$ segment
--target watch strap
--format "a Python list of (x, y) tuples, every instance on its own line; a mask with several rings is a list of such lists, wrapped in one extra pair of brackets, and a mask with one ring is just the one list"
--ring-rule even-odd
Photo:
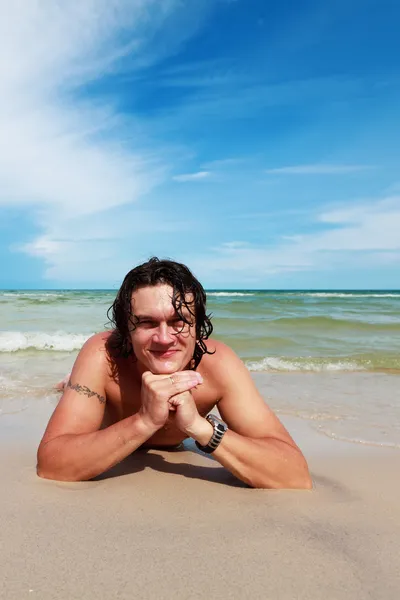
[(200, 445), (198, 441), (195, 441), (196, 446), (203, 452), (209, 454), (213, 453), (220, 444), (225, 433), (228, 428), (226, 424), (223, 421), (211, 414), (208, 414), (206, 418), (213, 426), (214, 429), (213, 434), (210, 440), (206, 446)]

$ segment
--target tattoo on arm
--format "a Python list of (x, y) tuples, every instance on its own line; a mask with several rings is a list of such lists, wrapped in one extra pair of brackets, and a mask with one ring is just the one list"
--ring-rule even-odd
[(69, 380), (66, 386), (77, 392), (85, 395), (89, 397), (89, 398), (95, 396), (97, 397), (101, 404), (103, 404), (106, 402), (106, 398), (93, 391), (86, 386), (83, 386), (77, 383), (78, 384), (72, 384), (71, 380)]

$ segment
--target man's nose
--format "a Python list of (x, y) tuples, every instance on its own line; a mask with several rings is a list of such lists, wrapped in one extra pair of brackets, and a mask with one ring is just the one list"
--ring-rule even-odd
[(171, 331), (167, 324), (168, 323), (160, 323), (157, 329), (153, 338), (156, 343), (163, 344), (169, 344), (174, 341), (174, 338)]

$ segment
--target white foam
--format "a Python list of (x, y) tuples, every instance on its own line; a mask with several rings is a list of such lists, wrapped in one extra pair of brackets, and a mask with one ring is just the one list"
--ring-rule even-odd
[(45, 292), (0, 292), (0, 296), (9, 297), (20, 297), (32, 299), (42, 298), (55, 297), (62, 297), (66, 294), (63, 293)]
[(39, 350), (66, 351), (68, 352), (80, 349), (85, 342), (92, 334), (74, 334), (62, 332), (49, 333), (39, 332), (19, 332), (8, 331), (0, 333), (0, 352), (15, 352), (28, 349)]
[(0, 301), (2, 298), (4, 302), (8, 302), (13, 300), (28, 301), (32, 301), (40, 303), (53, 303), (59, 299), (68, 297), (64, 294), (60, 293), (39, 293), (13, 292), (1, 293), (0, 291)]
[(325, 428), (319, 426), (315, 429), (319, 432), (334, 440), (363, 445), (370, 446), (388, 448), (400, 448), (400, 444), (395, 442), (388, 442), (368, 440), (362, 438), (339, 435)]
[(400, 298), (400, 293), (365, 293), (361, 292), (357, 294), (353, 293), (326, 292), (305, 292), (303, 293), (292, 293), (295, 295), (314, 297), (339, 298), (347, 298), (351, 297), (358, 298)]
[(207, 296), (226, 297), (241, 297), (252, 296), (256, 295), (254, 293), (236, 292), (209, 292), (208, 291)]
[(285, 359), (277, 357), (267, 357), (259, 361), (250, 361), (245, 364), (250, 371), (258, 372), (263, 371), (306, 371), (310, 372), (337, 371), (360, 371), (365, 369), (359, 365), (348, 361), (340, 361), (333, 363), (329, 363), (313, 362), (311, 358), (309, 362), (307, 362)]

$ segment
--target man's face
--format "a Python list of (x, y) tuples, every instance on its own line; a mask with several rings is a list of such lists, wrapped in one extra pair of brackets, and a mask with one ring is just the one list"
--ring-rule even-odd
[(142, 372), (148, 370), (155, 374), (170, 374), (185, 369), (193, 356), (196, 342), (194, 320), (186, 308), (182, 307), (182, 314), (194, 323), (192, 327), (184, 323), (176, 312), (172, 304), (173, 288), (165, 283), (160, 285), (144, 287), (135, 291), (132, 296), (132, 307), (133, 321), (136, 327), (131, 333), (131, 339), (133, 350)]

